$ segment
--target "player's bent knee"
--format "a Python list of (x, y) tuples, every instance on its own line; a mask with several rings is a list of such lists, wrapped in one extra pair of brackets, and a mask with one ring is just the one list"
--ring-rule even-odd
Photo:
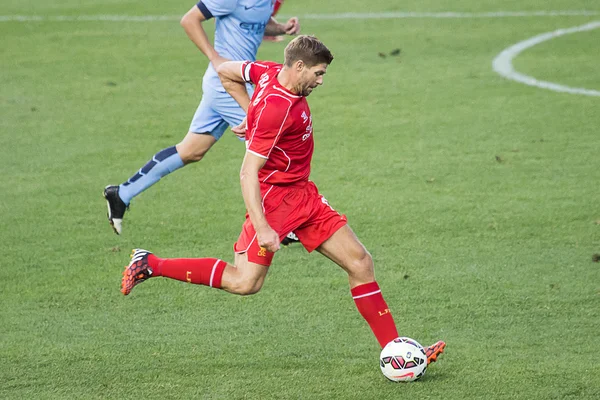
[(226, 277), (227, 291), (244, 296), (255, 294), (261, 290), (263, 284), (268, 270), (267, 266), (252, 263), (248, 261), (246, 253), (239, 253), (235, 255), (235, 263), (236, 267), (227, 271)]
[(372, 257), (369, 252), (365, 250), (357, 257), (352, 261), (352, 265), (349, 269), (349, 275), (361, 281), (369, 282), (374, 280), (374, 269)]
[(235, 282), (232, 288), (232, 291), (237, 294), (242, 296), (246, 296), (258, 293), (262, 287), (262, 282), (258, 282), (250, 280), (243, 281)]
[(188, 163), (197, 162), (201, 160), (204, 156), (209, 149), (203, 149), (199, 150), (197, 149), (189, 148), (189, 146), (179, 146), (178, 144), (177, 150), (182, 161), (187, 164)]
[(233, 276), (228, 283), (228, 290), (233, 293), (243, 296), (246, 296), (258, 293), (262, 287), (264, 279), (260, 276), (249, 274), (240, 273)]
[(353, 262), (354, 266), (361, 270), (368, 269), (372, 269), (373, 267), (373, 260), (371, 254), (363, 247), (354, 257)]
[(191, 163), (200, 161), (203, 157), (205, 155), (196, 155), (192, 154), (185, 157), (182, 157), (182, 161), (187, 164), (187, 163)]
[(212, 136), (204, 134), (199, 134), (189, 131), (185, 138), (178, 144), (175, 146), (180, 157), (185, 164), (200, 161), (213, 145), (215, 140)]
[(242, 296), (247, 296), (255, 294), (259, 292), (260, 291), (260, 287), (249, 287), (245, 288), (241, 291), (238, 294)]

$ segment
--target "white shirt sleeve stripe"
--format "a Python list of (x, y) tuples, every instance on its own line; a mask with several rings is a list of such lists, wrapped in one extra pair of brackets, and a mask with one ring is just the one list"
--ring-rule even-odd
[(242, 64), (242, 78), (247, 82), (251, 83), (250, 72), (251, 62), (247, 62), (246, 64)]

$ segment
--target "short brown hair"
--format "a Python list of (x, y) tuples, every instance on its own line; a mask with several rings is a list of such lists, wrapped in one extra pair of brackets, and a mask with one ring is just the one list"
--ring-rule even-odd
[(331, 63), (334, 58), (329, 49), (319, 40), (315, 36), (301, 35), (291, 41), (286, 47), (284, 53), (284, 60), (286, 67), (292, 67), (295, 62), (301, 60), (309, 67), (324, 63), (328, 65)]

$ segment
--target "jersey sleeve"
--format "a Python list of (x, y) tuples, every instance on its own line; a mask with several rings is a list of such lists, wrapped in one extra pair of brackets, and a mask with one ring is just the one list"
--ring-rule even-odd
[(242, 76), (245, 81), (249, 83), (257, 84), (261, 76), (271, 68), (282, 65), (270, 62), (261, 62), (259, 61), (255, 62), (247, 61), (242, 64)]
[(197, 3), (197, 6), (202, 13), (206, 19), (223, 16), (233, 13), (237, 6), (238, 0), (202, 0)]
[(283, 133), (291, 122), (290, 112), (293, 101), (278, 95), (267, 95), (256, 108), (256, 121), (251, 129), (251, 134), (247, 144), (247, 151), (263, 158), (268, 159), (272, 150), (277, 144)]

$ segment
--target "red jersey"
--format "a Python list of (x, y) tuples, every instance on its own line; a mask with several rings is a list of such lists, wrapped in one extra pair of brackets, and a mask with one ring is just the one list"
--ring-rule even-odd
[(314, 147), (312, 121), (309, 107), (305, 97), (294, 94), (278, 83), (277, 76), (282, 68), (281, 64), (269, 62), (245, 62), (242, 66), (242, 76), (248, 82), (254, 83), (256, 87), (247, 114), (246, 146), (248, 151), (267, 160), (258, 175), (260, 182), (281, 186), (289, 185), (297, 182), (308, 181), (310, 173), (310, 166)]

